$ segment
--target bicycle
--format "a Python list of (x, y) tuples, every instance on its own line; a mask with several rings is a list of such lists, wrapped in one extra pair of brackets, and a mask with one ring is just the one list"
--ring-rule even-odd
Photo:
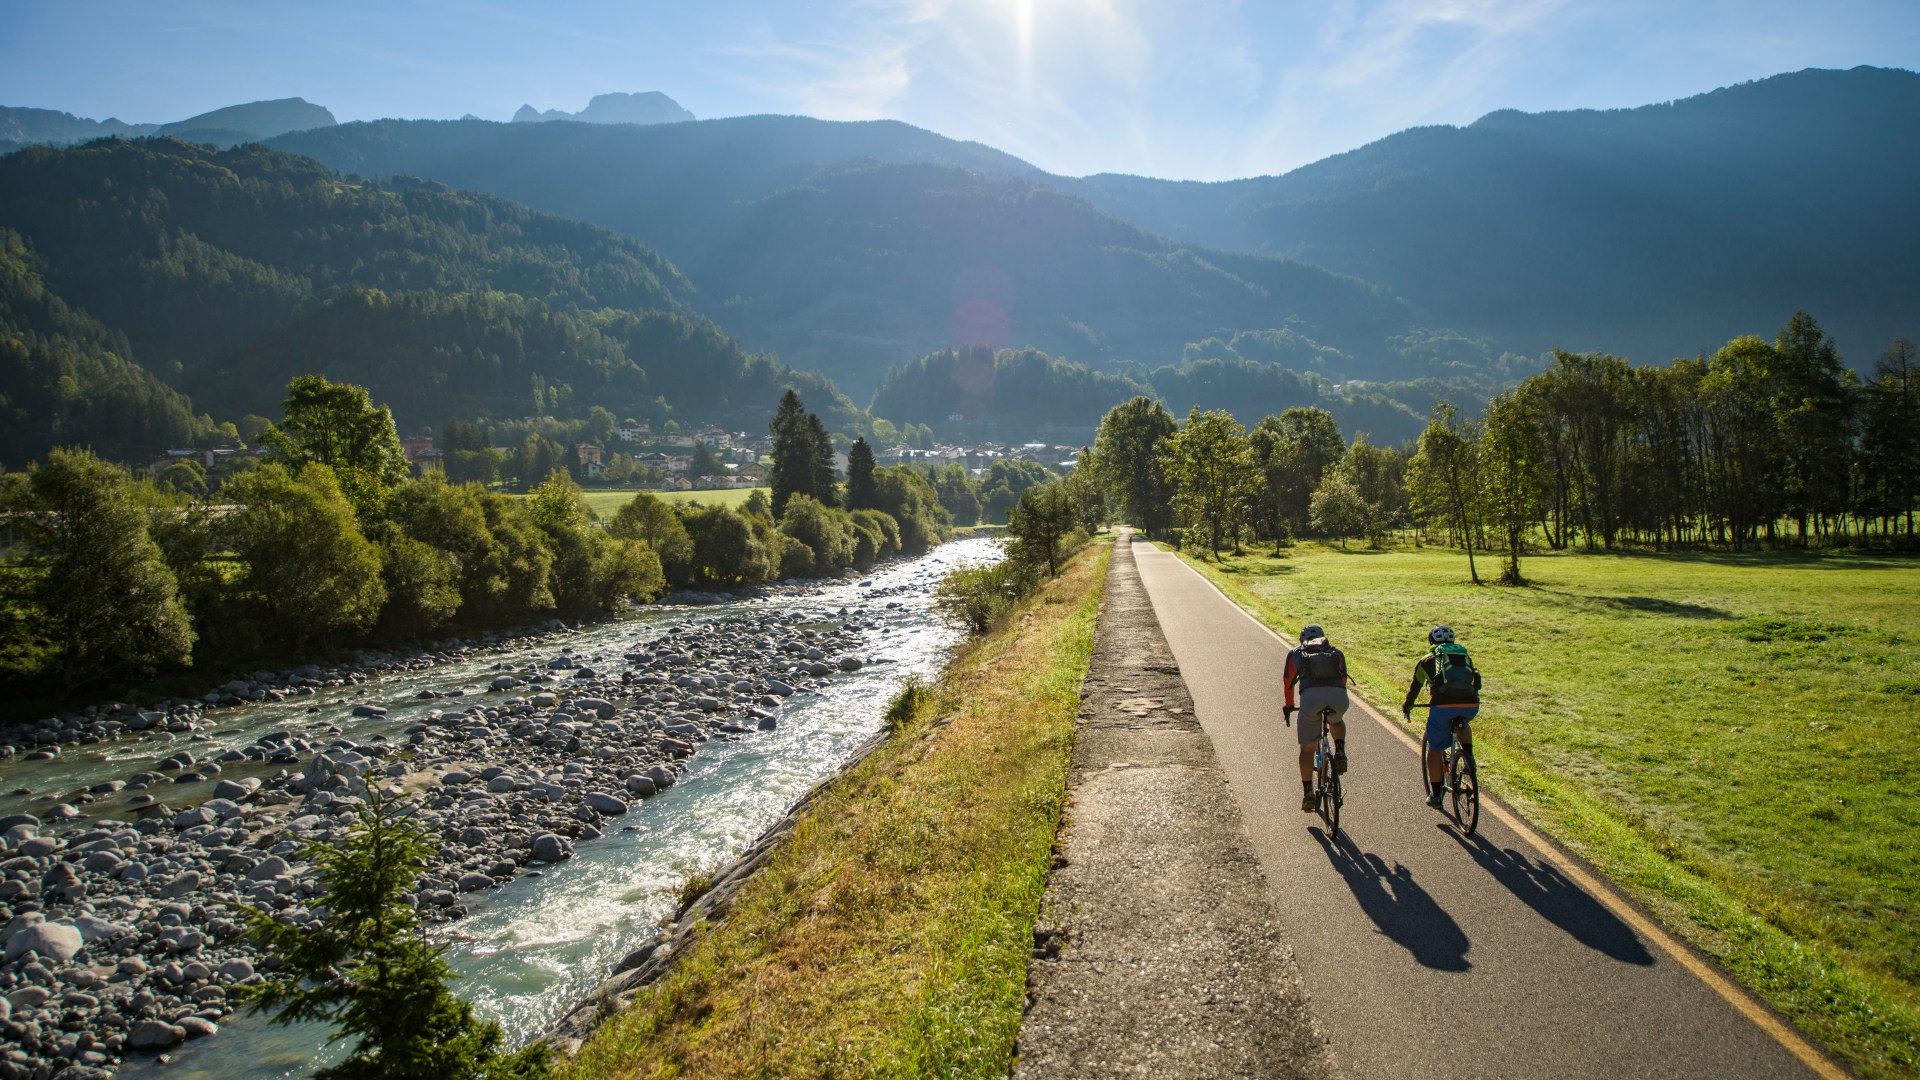
[[(1477, 829), (1480, 799), (1477, 778), (1477, 766), (1472, 751), (1461, 742), (1460, 731), (1467, 722), (1457, 716), (1450, 724), (1451, 744), (1443, 753), (1443, 783), (1450, 794), (1452, 817), (1463, 836), (1473, 836)], [(1427, 745), (1423, 736), (1420, 741), (1419, 766), (1422, 793), (1428, 790)], [(1432, 708), (1427, 704), (1418, 704), (1414, 708)]]
[(1338, 838), (1343, 792), (1340, 776), (1334, 767), (1335, 748), (1331, 733), (1334, 711), (1331, 707), (1323, 707), (1318, 714), (1321, 724), (1321, 738), (1314, 757), (1316, 776), (1316, 802), (1318, 812), (1328, 826), (1331, 837)]

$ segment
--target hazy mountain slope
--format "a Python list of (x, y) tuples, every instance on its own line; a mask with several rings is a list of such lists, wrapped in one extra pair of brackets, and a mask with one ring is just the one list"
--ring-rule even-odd
[(0, 106), (0, 148), (9, 143), (21, 145), (37, 143), (65, 144), (112, 136), (137, 136), (151, 133), (158, 127), (154, 124), (127, 124), (115, 118), (98, 121), (55, 110)]
[(1494, 335), (1517, 347), (1607, 348), (1651, 361), (1709, 346), (1737, 333), (1772, 330), (1799, 306), (1812, 310), (1839, 340), (1850, 360), (1864, 367), (1892, 336), (1919, 330), (1920, 265), (1890, 253), (1911, 250), (1920, 238), (1920, 201), (1912, 197), (1912, 178), (1920, 169), (1920, 75), (1861, 67), (1848, 72), (1802, 71), (1670, 103), (1628, 110), (1491, 114), (1471, 126), (1414, 129), (1280, 176), (1206, 185), (1101, 175), (1064, 183), (1112, 212), (1173, 237), (1298, 258), (1377, 282), (1457, 327)]
[(256, 138), (266, 138), (294, 131), (335, 126), (337, 122), (330, 110), (295, 97), (246, 103), (214, 110), (160, 127), (156, 134), (171, 135), (203, 131), (236, 132)]
[(895, 123), (837, 124), (789, 117), (754, 117), (645, 128), (409, 122), (350, 124), (273, 141), (344, 170), (376, 175), (419, 175), (502, 195), (640, 237), (673, 257), (718, 305), (710, 312), (744, 340), (862, 391), (876, 386), (885, 368), (952, 344), (1028, 344), (1095, 363), (1171, 361), (1186, 343), (1217, 334), (1288, 327), (1338, 346), (1362, 373), (1384, 356), (1379, 342), (1419, 320), (1404, 305), (1361, 282), (1283, 260), (1182, 249), (1047, 186), (1041, 173), (1006, 155)]
[(672, 123), (695, 120), (694, 115), (664, 93), (651, 91), (639, 93), (611, 93), (596, 95), (585, 108), (573, 114), (556, 108), (543, 111), (533, 109), (531, 105), (524, 105), (511, 117), (514, 123), (565, 121), (569, 120), (602, 124), (649, 124)]
[(125, 338), (127, 354), (224, 418), (247, 411), (269, 413), (289, 375), (312, 369), (379, 384), (391, 392), (404, 422), (440, 424), (456, 403), (462, 412), (518, 416), (530, 411), (533, 374), (551, 387), (576, 386), (581, 410), (598, 403), (626, 414), (647, 414), (663, 392), (690, 417), (725, 418), (724, 408), (769, 408), (740, 390), (797, 375), (747, 354), (685, 306), (691, 287), (673, 266), (646, 246), (589, 225), (539, 214), (512, 203), (420, 181), (377, 183), (338, 177), (315, 162), (254, 145), (223, 152), (158, 138), (61, 149), (37, 147), (0, 159), (0, 227), (12, 227), (36, 251), (47, 288)]

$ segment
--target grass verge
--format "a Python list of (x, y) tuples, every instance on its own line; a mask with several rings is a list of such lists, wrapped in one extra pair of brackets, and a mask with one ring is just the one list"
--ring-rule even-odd
[(1397, 706), (1429, 625), (1450, 622), (1486, 674), (1489, 686), (1475, 733), (1488, 789), (1521, 809), (1837, 1055), (1867, 1076), (1912, 1076), (1920, 1067), (1920, 718), (1920, 575), (1912, 559), (1808, 553), (1650, 555), (1566, 553), (1527, 559), (1528, 588), (1473, 587), (1460, 552), (1435, 549), (1372, 551), (1304, 545), (1282, 559), (1259, 555), (1188, 561), (1257, 617), (1289, 635), (1307, 620), (1323, 623), (1348, 653), (1357, 682), (1383, 708)]
[(730, 913), (663, 978), (603, 1027), (559, 1073), (564, 1078), (791, 1076), (1005, 1076), (1023, 1011), (1032, 934), (1062, 811), (1078, 694), (1090, 661), (1095, 616), (1110, 546), (1087, 548), (1009, 617), (962, 650), (936, 685), (904, 693), (889, 720), (895, 735), (818, 799), (771, 861), (742, 887)]

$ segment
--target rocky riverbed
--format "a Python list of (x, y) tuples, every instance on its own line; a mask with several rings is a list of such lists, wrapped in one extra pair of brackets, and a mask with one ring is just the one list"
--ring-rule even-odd
[[(0, 818), (0, 1077), (106, 1076), (127, 1056), (166, 1052), (216, 1031), (235, 1009), (234, 991), (273, 968), (243, 935), (247, 910), (266, 910), (295, 923), (317, 918), (305, 904), (321, 887), (304, 855), (307, 842), (341, 836), (371, 788), (419, 799), (418, 819), (441, 840), (414, 897), (429, 922), (454, 923), (515, 879), (552, 874), (681, 779), (704, 747), (771, 736), (802, 701), (832, 693), (836, 682), (869, 676), (908, 613), (925, 623), (925, 595), (942, 564), (746, 603), (654, 615), (646, 624), (510, 639), (329, 669), (307, 668), (227, 685), (211, 700), (95, 710), (34, 728), (16, 760), (45, 783), (90, 779), (56, 794), (13, 787)], [(238, 704), (255, 725), (226, 723)]]

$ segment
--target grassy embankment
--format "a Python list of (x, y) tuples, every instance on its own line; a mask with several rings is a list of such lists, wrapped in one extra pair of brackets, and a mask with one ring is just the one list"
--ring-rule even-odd
[[(699, 490), (682, 492), (670, 491), (651, 491), (650, 493), (670, 503), (688, 503), (697, 502), (707, 505), (737, 507), (745, 503), (754, 490), (772, 493), (766, 488)], [(610, 518), (641, 489), (609, 489), (589, 488), (584, 490), (585, 501), (600, 519)]]
[(1021, 1018), (1032, 935), (1062, 808), (1078, 693), (1090, 660), (1094, 619), (1110, 546), (1088, 548), (998, 627), (963, 650), (937, 685), (912, 704), (893, 738), (842, 778), (817, 802), (771, 861), (742, 888), (728, 917), (624, 1013), (610, 1020), (560, 1073), (561, 1077), (900, 1076), (1005, 1076)]
[(1306, 621), (1322, 622), (1348, 653), (1358, 681), (1376, 704), (1396, 710), (1431, 624), (1453, 624), (1487, 676), (1485, 703), (1475, 729), (1488, 790), (1519, 807), (1853, 1066), (1870, 1076), (1913, 1075), (1920, 1067), (1920, 561), (1890, 557), (1814, 554), (1560, 554), (1524, 559), (1529, 588), (1474, 587), (1460, 551), (1399, 549), (1377, 552), (1307, 545), (1278, 560), (1262, 554), (1193, 564), (1257, 616), (1290, 636)]

